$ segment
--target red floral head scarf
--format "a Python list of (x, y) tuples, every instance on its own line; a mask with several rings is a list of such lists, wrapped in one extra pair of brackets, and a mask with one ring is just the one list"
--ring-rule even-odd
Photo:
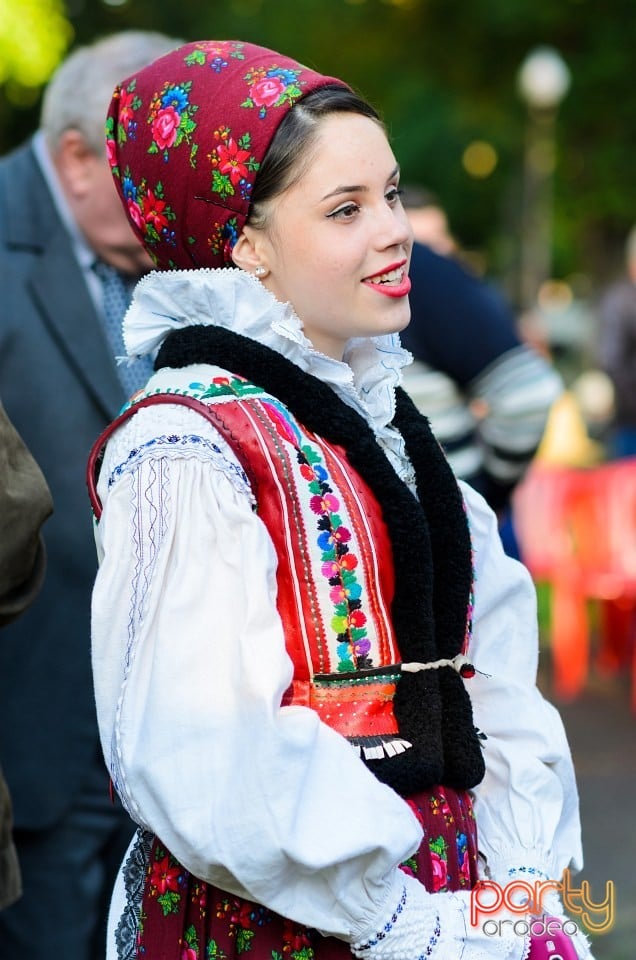
[(191, 43), (171, 51), (120, 84), (113, 94), (106, 125), (108, 157), (116, 185), (132, 226), (159, 269), (230, 266), (232, 249), (249, 213), (251, 192), (263, 158), (279, 124), (293, 105), (316, 88), (341, 81), (319, 74), (286, 57), (262, 47), (237, 41), (207, 41)]

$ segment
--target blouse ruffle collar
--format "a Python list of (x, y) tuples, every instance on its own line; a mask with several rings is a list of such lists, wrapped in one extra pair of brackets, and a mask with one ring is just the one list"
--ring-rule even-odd
[(402, 368), (412, 361), (411, 354), (400, 346), (399, 335), (393, 334), (370, 338), (355, 338), (348, 343), (343, 361), (335, 360), (316, 350), (304, 334), (301, 323), (290, 303), (281, 303), (253, 276), (239, 269), (201, 269), (194, 270), (154, 271), (143, 278), (135, 289), (133, 300), (124, 320), (123, 334), (127, 353), (130, 358), (155, 353), (167, 335), (172, 331), (189, 325), (212, 324), (242, 334), (277, 351), (305, 371), (330, 384), (346, 403), (356, 408), (379, 430), (391, 422), (395, 412), (395, 388), (400, 382)]

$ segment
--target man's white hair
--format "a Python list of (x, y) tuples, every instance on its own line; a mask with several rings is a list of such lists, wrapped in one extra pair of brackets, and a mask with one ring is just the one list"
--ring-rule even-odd
[(64, 131), (71, 129), (78, 130), (96, 155), (105, 150), (105, 121), (112, 94), (117, 84), (154, 60), (181, 45), (183, 41), (155, 32), (130, 30), (106, 36), (89, 45), (77, 48), (56, 70), (45, 91), (42, 106), (40, 127), (43, 131), (50, 150), (54, 154)]

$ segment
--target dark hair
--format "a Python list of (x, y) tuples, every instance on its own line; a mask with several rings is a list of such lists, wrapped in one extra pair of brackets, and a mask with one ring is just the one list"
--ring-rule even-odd
[(315, 141), (320, 122), (325, 117), (338, 113), (357, 114), (382, 123), (377, 111), (360, 96), (348, 88), (335, 84), (329, 84), (310, 93), (287, 112), (277, 129), (262, 161), (254, 185), (248, 223), (258, 228), (264, 226), (265, 218), (263, 204), (281, 194), (301, 177), (309, 158), (311, 149)]

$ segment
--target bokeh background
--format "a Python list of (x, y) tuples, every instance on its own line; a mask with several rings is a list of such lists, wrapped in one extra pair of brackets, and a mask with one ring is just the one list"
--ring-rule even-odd
[(636, 146), (636, 86), (632, 83), (636, 32), (636, 4), (629, 0), (256, 0), (0, 0), (0, 154), (22, 140), (36, 126), (42, 87), (67, 50), (105, 33), (124, 28), (156, 29), (185, 39), (238, 38), (271, 46), (323, 71), (344, 77), (372, 101), (385, 118), (406, 180), (432, 189), (447, 212), (453, 233), (475, 269), (499, 283), (516, 307), (530, 337), (546, 339), (569, 381), (592, 364), (594, 353), (594, 304), (599, 291), (622, 269), (624, 237), (635, 220), (634, 153)]
[[(342, 77), (374, 103), (384, 117), (406, 182), (424, 186), (437, 195), (465, 257), (476, 271), (500, 285), (512, 303), (522, 332), (553, 357), (577, 403), (576, 418), (564, 426), (557, 445), (578, 469), (603, 458), (604, 430), (611, 412), (611, 394), (595, 363), (596, 311), (600, 293), (624, 270), (624, 240), (636, 220), (636, 0), (65, 0), (0, 0), (0, 154), (7, 152), (36, 129), (42, 89), (67, 50), (104, 34), (127, 28), (155, 29), (184, 39), (235, 38), (271, 46), (325, 72)], [(618, 901), (615, 929), (595, 942), (597, 960), (632, 960), (636, 953), (636, 907), (634, 799), (636, 772), (629, 672), (608, 675), (592, 670), (583, 693), (562, 707), (580, 778), (587, 857), (585, 873), (593, 897), (601, 898), (606, 880), (614, 880)], [(540, 583), (543, 646), (549, 651), (549, 599)], [(541, 684), (554, 699), (548, 654), (542, 667)]]
[(636, 42), (636, 9), (631, 0), (387, 0), (139, 0), (0, 0), (0, 153), (34, 127), (42, 85), (68, 48), (119, 28), (155, 28), (183, 38), (234, 37), (272, 46), (320, 69), (344, 77), (377, 105), (386, 119), (407, 180), (424, 181), (444, 201), (454, 230), (464, 245), (483, 257), (486, 269), (504, 278), (514, 293), (513, 276), (519, 265), (519, 231), (530, 110), (520, 90), (520, 71), (527, 54), (548, 44), (564, 61), (570, 82), (557, 109), (553, 156), (535, 158), (538, 165), (554, 166), (553, 266), (555, 277), (594, 284), (615, 270), (625, 232), (636, 216), (633, 184), (636, 137), (636, 86), (632, 83)]

